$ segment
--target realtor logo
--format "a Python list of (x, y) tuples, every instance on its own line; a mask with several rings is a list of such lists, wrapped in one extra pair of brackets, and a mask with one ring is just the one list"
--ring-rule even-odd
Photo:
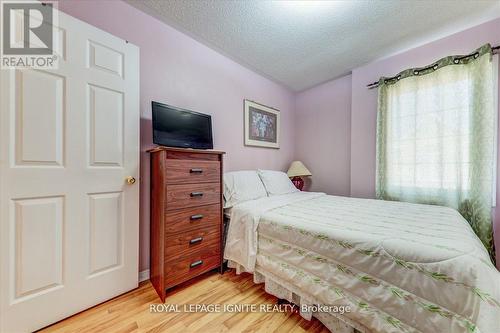
[(1, 1), (2, 5), (2, 19), (1, 68), (8, 68), (29, 67), (38, 68), (47, 68), (54, 69), (57, 64), (57, 57), (54, 53), (55, 21), (58, 12), (54, 10), (54, 2), (46, 3), (41, 3), (37, 1)]

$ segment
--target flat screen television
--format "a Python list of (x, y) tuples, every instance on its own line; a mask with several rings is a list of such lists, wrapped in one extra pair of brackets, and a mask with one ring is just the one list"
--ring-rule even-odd
[(153, 101), (152, 106), (153, 142), (158, 145), (186, 148), (203, 149), (213, 149), (213, 145), (211, 116), (204, 114), (171, 106)]

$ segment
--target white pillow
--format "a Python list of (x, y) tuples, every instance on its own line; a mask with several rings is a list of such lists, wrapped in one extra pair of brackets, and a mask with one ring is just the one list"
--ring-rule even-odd
[(229, 172), (224, 174), (224, 195), (225, 203), (224, 208), (229, 208), (239, 203), (264, 197), (267, 197), (267, 193), (257, 172), (253, 170), (241, 171)]
[(293, 184), (289, 178), (286, 173), (280, 171), (264, 170), (258, 170), (258, 173), (263, 182), (269, 196), (279, 195), (297, 192), (299, 191)]

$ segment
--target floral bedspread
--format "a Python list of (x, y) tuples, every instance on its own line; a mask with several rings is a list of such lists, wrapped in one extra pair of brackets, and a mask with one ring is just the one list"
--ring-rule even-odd
[(233, 207), (225, 254), (225, 258), (237, 263), (252, 273), (256, 266), (270, 272), (296, 286), (305, 293), (327, 305), (349, 305), (352, 311), (343, 315), (374, 332), (453, 332), (500, 333), (500, 274), (490, 261), (488, 253), (465, 219), (455, 210), (445, 207), (342, 197), (302, 192), (250, 201)]

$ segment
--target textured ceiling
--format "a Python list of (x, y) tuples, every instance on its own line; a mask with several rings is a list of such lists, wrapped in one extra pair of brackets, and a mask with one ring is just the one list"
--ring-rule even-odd
[(249, 68), (296, 91), (300, 91), (350, 72), (353, 68), (461, 30), (500, 16), (500, 1), (466, 1), (462, 0), (408, 1), (259, 1), (153, 0), (125, 0), (130, 4), (170, 25)]

